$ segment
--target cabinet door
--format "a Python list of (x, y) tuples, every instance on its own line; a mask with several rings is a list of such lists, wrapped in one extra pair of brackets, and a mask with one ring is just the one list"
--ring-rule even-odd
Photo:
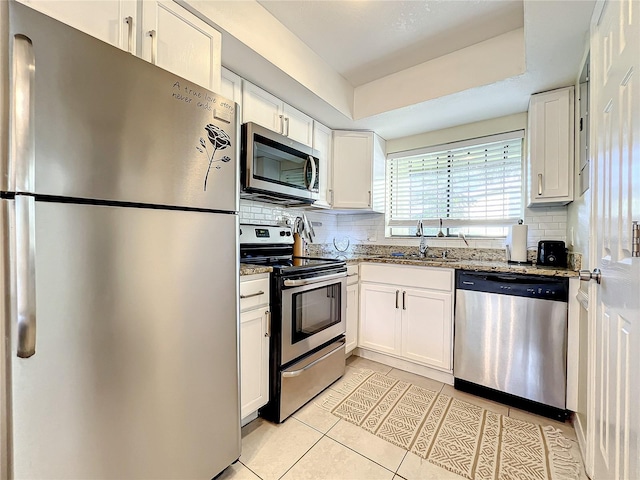
[(286, 104), (283, 104), (284, 120), (284, 134), (291, 139), (311, 147), (313, 144), (313, 118)]
[(530, 204), (547, 204), (554, 203), (565, 204), (573, 200), (573, 87), (569, 87), (531, 96), (529, 112), (529, 151), (530, 173)]
[(452, 348), (452, 326), (453, 322), (452, 309), (452, 294), (419, 289), (403, 289), (402, 294), (402, 357), (445, 370), (451, 370)]
[(313, 148), (319, 152), (319, 199), (312, 206), (324, 208), (330, 207), (329, 199), (330, 181), (330, 175), (332, 158), (331, 137), (331, 130), (327, 127), (317, 122), (314, 122)]
[(283, 101), (247, 81), (243, 81), (242, 101), (243, 111), (243, 122), (253, 122), (278, 133), (283, 133), (284, 125)]
[(346, 352), (348, 353), (357, 347), (358, 324), (359, 302), (359, 287), (357, 283), (351, 285), (347, 285), (346, 290)]
[(370, 209), (372, 202), (372, 169), (373, 147), (373, 132), (357, 132), (333, 131), (333, 138), (332, 199), (333, 208), (358, 209)]
[(240, 366), (241, 388), (241, 418), (244, 418), (268, 402), (269, 350), (269, 338), (266, 334), (269, 314), (267, 308), (262, 308), (241, 313), (240, 318)]
[(132, 53), (136, 53), (136, 0), (105, 0), (88, 2), (84, 1), (52, 0), (18, 0), (22, 3), (105, 42)]
[(146, 0), (142, 2), (142, 48), (141, 57), (167, 70), (215, 92), (219, 92), (221, 87), (221, 34), (205, 22), (171, 0)]
[(400, 289), (392, 286), (361, 283), (360, 316), (359, 346), (385, 353), (400, 355), (401, 351), (400, 344), (401, 340), (400, 315)]
[(241, 77), (226, 68), (222, 67), (221, 72), (221, 88), (219, 93), (237, 103), (241, 106), (242, 104), (242, 81)]

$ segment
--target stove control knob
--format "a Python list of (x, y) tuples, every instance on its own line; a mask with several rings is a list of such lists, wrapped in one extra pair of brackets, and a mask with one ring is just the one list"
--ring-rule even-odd
[(280, 231), (280, 236), (285, 236), (286, 234), (286, 232), (284, 231)]
[(291, 236), (291, 232), (290, 231), (286, 231), (286, 236)]

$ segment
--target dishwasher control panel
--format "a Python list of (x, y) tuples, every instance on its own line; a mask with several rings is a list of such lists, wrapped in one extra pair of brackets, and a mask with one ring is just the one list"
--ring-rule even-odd
[(553, 277), (537, 275), (499, 273), (495, 272), (471, 272), (459, 271), (456, 280), (456, 289), (500, 294), (568, 302), (568, 277)]

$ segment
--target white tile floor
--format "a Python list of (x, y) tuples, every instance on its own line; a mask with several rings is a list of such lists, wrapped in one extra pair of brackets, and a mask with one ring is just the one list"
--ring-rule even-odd
[[(277, 425), (259, 418), (242, 428), (242, 453), (240, 461), (228, 468), (218, 479), (224, 480), (278, 480), (318, 479), (335, 480), (347, 479), (428, 480), (459, 480), (463, 478), (439, 467), (321, 409), (312, 401), (281, 424)], [(362, 358), (352, 356), (347, 361), (347, 373), (333, 387), (353, 373), (355, 368), (368, 368), (421, 386), (457, 397), (502, 414), (537, 423), (551, 424), (562, 430), (573, 442), (574, 456), (580, 457), (573, 426), (534, 415), (458, 391), (439, 382)], [(583, 471), (581, 478), (586, 478)]]

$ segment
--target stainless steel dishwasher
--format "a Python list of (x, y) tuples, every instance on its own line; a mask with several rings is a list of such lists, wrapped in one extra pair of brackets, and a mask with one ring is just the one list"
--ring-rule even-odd
[(459, 271), (456, 276), (454, 367), (455, 388), (484, 396), (521, 408), (554, 418), (564, 419), (566, 415), (566, 354), (568, 307), (568, 278), (534, 275)]

